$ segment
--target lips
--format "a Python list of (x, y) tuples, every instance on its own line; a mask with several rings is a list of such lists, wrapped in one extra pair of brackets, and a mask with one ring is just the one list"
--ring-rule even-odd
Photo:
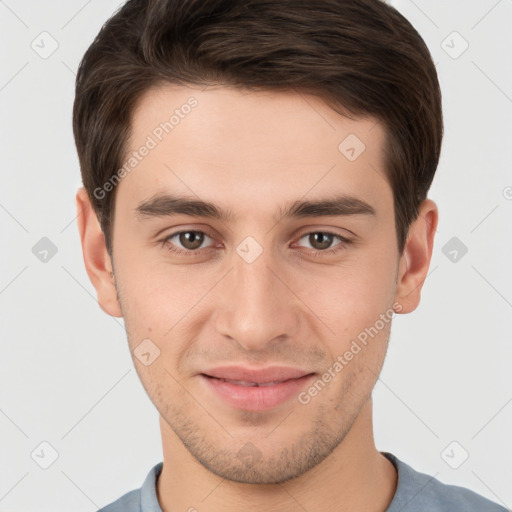
[(301, 369), (281, 366), (277, 366), (261, 368), (254, 368), (235, 366), (225, 366), (207, 370), (203, 372), (204, 375), (222, 380), (242, 386), (262, 386), (275, 384), (289, 380), (303, 377), (311, 372), (306, 371)]
[(242, 409), (250, 411), (267, 411), (273, 409), (290, 401), (313, 379), (315, 374), (302, 369), (286, 367), (276, 367), (257, 368), (226, 366), (207, 370), (199, 375), (208, 393), (211, 393), (224, 404), (237, 409)]

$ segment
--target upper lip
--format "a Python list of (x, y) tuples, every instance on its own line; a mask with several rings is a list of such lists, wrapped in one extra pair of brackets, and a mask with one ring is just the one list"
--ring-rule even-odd
[(299, 378), (313, 373), (303, 369), (283, 366), (271, 366), (259, 368), (254, 368), (238, 366), (222, 366), (203, 371), (202, 374), (220, 379), (260, 383), (279, 382)]

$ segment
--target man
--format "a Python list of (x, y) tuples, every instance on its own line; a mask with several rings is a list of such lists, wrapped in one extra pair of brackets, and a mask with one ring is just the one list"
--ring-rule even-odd
[(124, 318), (132, 357), (143, 386), (160, 413), (164, 461), (153, 468), (140, 490), (131, 491), (103, 511), (235, 511), (244, 510), (297, 511), (497, 511), (505, 509), (464, 488), (445, 485), (416, 471), (390, 453), (380, 453), (374, 445), (371, 394), (384, 361), (393, 315), (415, 310), (430, 262), (439, 211), (427, 196), (439, 159), (443, 127), (439, 84), (429, 51), (413, 27), (394, 9), (379, 0), (130, 0), (106, 23), (84, 57), (78, 72), (74, 116), (74, 130), (84, 186), (77, 194), (78, 221), (86, 268), (105, 313)]

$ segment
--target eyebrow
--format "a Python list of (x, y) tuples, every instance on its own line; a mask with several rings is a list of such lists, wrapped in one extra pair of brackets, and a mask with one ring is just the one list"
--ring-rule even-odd
[[(135, 216), (141, 219), (164, 217), (180, 214), (189, 216), (210, 218), (225, 222), (235, 221), (236, 217), (231, 210), (225, 210), (212, 203), (187, 197), (169, 194), (157, 194), (139, 203), (135, 209)], [(354, 197), (341, 194), (329, 198), (313, 200), (297, 200), (283, 207), (279, 211), (277, 219), (281, 220), (285, 218), (301, 218), (331, 216), (376, 215), (375, 209), (363, 200)]]

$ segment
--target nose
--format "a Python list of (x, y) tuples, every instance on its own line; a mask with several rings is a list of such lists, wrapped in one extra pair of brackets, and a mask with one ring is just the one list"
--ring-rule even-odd
[(260, 351), (269, 350), (273, 345), (295, 337), (298, 330), (301, 317), (300, 312), (301, 302), (290, 281), (290, 274), (283, 269), (283, 265), (278, 265), (270, 253), (264, 252), (254, 261), (249, 263), (237, 254), (233, 254), (233, 268), (226, 277), (219, 292), (219, 299), (216, 311), (216, 329), (219, 334), (232, 340), (248, 351)]

